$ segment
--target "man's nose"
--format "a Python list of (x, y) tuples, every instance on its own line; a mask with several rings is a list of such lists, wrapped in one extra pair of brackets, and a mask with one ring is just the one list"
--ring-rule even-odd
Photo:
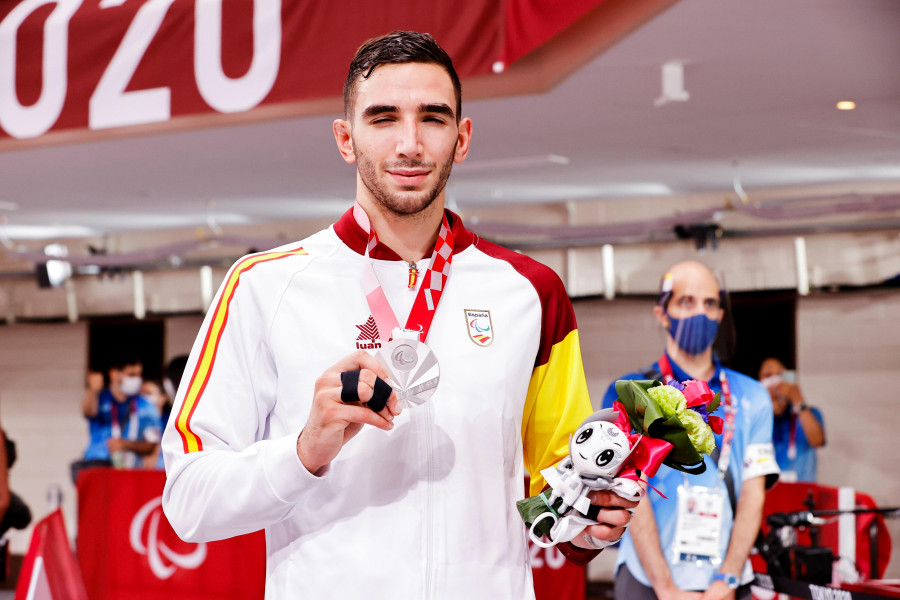
[(422, 151), (422, 147), (418, 123), (413, 120), (408, 120), (403, 122), (399, 132), (396, 150), (397, 154), (408, 157), (417, 157), (421, 155)]

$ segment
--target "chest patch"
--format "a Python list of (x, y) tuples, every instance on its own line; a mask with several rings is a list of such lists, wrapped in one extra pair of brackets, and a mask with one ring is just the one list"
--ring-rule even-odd
[(465, 309), (466, 326), (469, 338), (477, 345), (482, 347), (489, 346), (493, 341), (495, 334), (489, 310), (471, 309)]

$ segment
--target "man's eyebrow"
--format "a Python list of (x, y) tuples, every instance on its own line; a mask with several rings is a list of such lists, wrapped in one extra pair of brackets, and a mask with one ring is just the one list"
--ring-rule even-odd
[(454, 113), (449, 105), (441, 103), (437, 103), (435, 104), (420, 104), (418, 108), (420, 113), (430, 113), (441, 114), (451, 118), (455, 117)]
[(387, 113), (398, 112), (399, 109), (395, 106), (391, 105), (370, 105), (363, 111), (362, 116), (364, 118), (368, 118), (382, 114)]

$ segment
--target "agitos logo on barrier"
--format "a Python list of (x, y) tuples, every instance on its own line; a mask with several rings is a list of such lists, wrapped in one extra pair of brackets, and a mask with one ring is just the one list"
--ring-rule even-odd
[(159, 536), (160, 521), (164, 519), (161, 506), (162, 497), (158, 496), (145, 504), (137, 511), (131, 522), (129, 529), (129, 541), (132, 549), (139, 554), (146, 556), (152, 573), (160, 580), (168, 579), (180, 568), (193, 570), (199, 568), (204, 562), (207, 556), (207, 547), (205, 543), (189, 544), (197, 547), (190, 553), (178, 553), (168, 546)]
[(166, 477), (162, 470), (96, 468), (83, 470), (78, 479), (78, 528), (77, 532), (78, 566), (83, 576), (88, 598), (92, 600), (115, 600), (121, 598), (132, 600), (195, 600), (199, 598), (215, 598), (219, 600), (240, 600), (263, 597), (265, 582), (265, 539), (262, 531), (206, 543), (186, 542), (179, 538), (162, 512), (162, 498)]

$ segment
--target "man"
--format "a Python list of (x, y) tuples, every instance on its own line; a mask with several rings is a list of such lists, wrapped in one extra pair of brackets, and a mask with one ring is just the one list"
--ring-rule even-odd
[[(18, 494), (11, 491), (9, 479), (9, 472), (16, 459), (15, 444), (7, 438), (6, 433), (0, 423), (0, 539), (10, 528), (23, 529), (28, 526), (31, 521), (31, 513), (29, 508)], [(0, 541), (0, 567), (5, 567), (8, 559), (8, 549)]]
[(799, 387), (789, 378), (794, 374), (788, 371), (782, 362), (776, 358), (767, 358), (761, 363), (759, 375), (760, 382), (766, 387), (770, 394), (774, 416), (773, 441), (775, 456), (781, 470), (781, 480), (815, 482), (817, 477), (817, 448), (825, 446), (824, 419), (818, 408), (807, 406)]
[[(544, 484), (539, 472), (566, 456), (568, 436), (590, 412), (573, 311), (560, 280), (546, 266), (482, 240), (466, 230), (458, 216), (444, 209), (444, 188), (453, 163), (465, 160), (473, 126), (461, 115), (460, 84), (450, 59), (428, 34), (396, 32), (364, 43), (353, 60), (344, 88), (345, 118), (334, 121), (334, 134), (342, 159), (357, 166), (356, 204), (333, 226), (295, 245), (241, 259), (229, 273), (194, 345), (162, 444), (168, 477), (162, 505), (175, 530), (186, 540), (211, 540), (267, 529), (267, 598), (533, 598), (524, 527), (515, 509), (527, 466), (535, 494)], [(597, 525), (587, 528), (561, 550), (579, 561), (592, 558), (598, 546), (621, 537), (635, 504), (601, 491), (591, 501), (601, 506)], [(402, 395), (385, 387), (387, 379), (401, 388)]]
[(97, 461), (97, 464), (107, 463), (117, 467), (132, 468), (142, 466), (142, 458), (154, 453), (159, 444), (161, 433), (159, 412), (154, 404), (139, 394), (142, 383), (142, 363), (138, 359), (120, 358), (108, 369), (109, 385), (105, 387), (103, 375), (98, 372), (88, 373), (86, 389), (82, 401), (82, 411), (88, 422), (90, 440), (84, 455), (85, 461)]
[[(724, 314), (718, 282), (708, 267), (694, 261), (675, 264), (664, 276), (654, 315), (667, 334), (666, 350), (657, 362), (642, 371), (625, 375), (623, 379), (706, 380), (714, 392), (721, 392), (725, 431), (716, 437), (717, 453), (705, 458), (706, 472), (691, 477), (663, 465), (651, 482), (659, 492), (645, 496), (619, 549), (614, 597), (619, 600), (689, 598), (718, 599), (749, 598), (752, 573), (747, 560), (761, 523), (765, 489), (777, 479), (778, 468), (771, 447), (772, 413), (766, 390), (756, 381), (720, 365), (711, 348)], [(604, 406), (611, 406), (617, 395), (612, 384), (604, 397)]]

